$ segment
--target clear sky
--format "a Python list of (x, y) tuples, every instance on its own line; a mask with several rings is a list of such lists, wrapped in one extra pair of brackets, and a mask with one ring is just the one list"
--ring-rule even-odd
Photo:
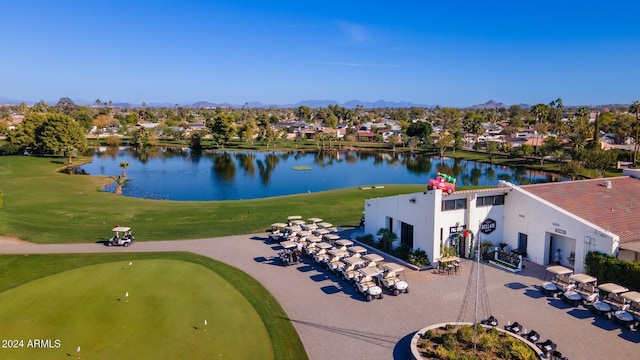
[(468, 106), (493, 99), (508, 104), (547, 103), (561, 96), (566, 105), (629, 103), (640, 98), (640, 1), (545, 1), (376, 1), (325, 0), (267, 1), (240, 0), (230, 1), (13, 0), (0, 2), (0, 96), (15, 99), (56, 101), (62, 97), (93, 102), (97, 98), (106, 101), (188, 103), (202, 100), (238, 104), (255, 101), (273, 104), (291, 104), (303, 100), (409, 101), (421, 105)]

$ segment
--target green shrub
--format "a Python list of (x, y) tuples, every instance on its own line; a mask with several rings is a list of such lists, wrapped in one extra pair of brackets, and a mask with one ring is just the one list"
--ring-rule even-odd
[(463, 343), (468, 344), (473, 343), (474, 333), (473, 327), (468, 325), (463, 326), (457, 330), (456, 335), (459, 341)]
[(404, 244), (400, 244), (400, 245), (394, 248), (392, 252), (393, 252), (393, 255), (397, 257), (406, 261), (409, 259), (409, 256), (412, 250), (408, 245)]
[(434, 335), (434, 332), (432, 330), (428, 330), (423, 334), (421, 335), (422, 339), (432, 339)]
[(588, 252), (585, 263), (588, 274), (597, 278), (599, 283), (613, 282), (631, 289), (640, 290), (640, 262), (633, 262), (620, 260), (612, 256), (597, 252)]
[(454, 350), (456, 347), (457, 342), (455, 334), (451, 333), (446, 333), (442, 335), (442, 343), (444, 347), (448, 350)]
[(356, 238), (357, 241), (371, 246), (375, 246), (376, 243), (372, 234), (366, 234), (368, 235), (358, 236)]
[(428, 256), (424, 250), (420, 249), (415, 249), (410, 251), (407, 261), (411, 264), (415, 265), (420, 267), (429, 265), (430, 263)]

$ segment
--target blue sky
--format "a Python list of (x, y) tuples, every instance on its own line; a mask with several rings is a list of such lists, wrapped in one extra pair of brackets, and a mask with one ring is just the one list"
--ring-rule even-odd
[(55, 101), (62, 97), (83, 100), (184, 103), (202, 100), (238, 104), (254, 101), (277, 104), (289, 104), (304, 100), (410, 101), (422, 105), (467, 106), (493, 99), (508, 104), (549, 102), (560, 97), (569, 105), (629, 103), (640, 98), (640, 4), (636, 1), (445, 1), (237, 1), (4, 0), (0, 6), (0, 37), (3, 50), (0, 65), (0, 96), (14, 99)]

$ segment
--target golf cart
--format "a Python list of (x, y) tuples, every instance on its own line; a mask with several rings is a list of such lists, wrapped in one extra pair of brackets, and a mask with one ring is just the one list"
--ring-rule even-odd
[(345, 239), (339, 239), (334, 242), (334, 246), (339, 249), (341, 249), (347, 251), (349, 247), (350, 247), (354, 244), (353, 243), (351, 240)]
[(325, 234), (322, 237), (323, 240), (330, 243), (330, 244), (334, 245), (335, 242), (340, 239), (340, 236), (336, 234), (332, 234), (329, 233)]
[(351, 255), (352, 256), (357, 257), (361, 257), (367, 254), (368, 250), (365, 247), (361, 246), (353, 246), (349, 248), (348, 249), (348, 250)]
[(621, 294), (627, 292), (628, 289), (620, 285), (613, 283), (608, 283), (597, 286), (603, 294), (601, 299), (593, 303), (592, 307), (592, 311), (599, 315), (603, 316), (610, 320), (613, 316), (614, 312), (621, 310), (625, 310), (627, 301)]
[(554, 274), (551, 281), (545, 281), (540, 288), (540, 290), (544, 295), (549, 296), (555, 297), (559, 294), (567, 290), (572, 283), (570, 276), (573, 272), (573, 270), (562, 266), (551, 266), (546, 269), (548, 273)]
[(353, 281), (357, 278), (358, 270), (364, 267), (365, 263), (360, 257), (347, 257), (342, 260), (342, 263), (345, 265), (340, 270), (340, 276), (344, 279), (348, 281)]
[(285, 231), (286, 224), (282, 223), (272, 223), (271, 228), (269, 236), (269, 241), (272, 242), (280, 242), (284, 240), (285, 240), (285, 235), (284, 231)]
[(324, 264), (329, 261), (329, 256), (328, 251), (332, 248), (331, 244), (330, 244), (326, 242), (320, 242), (316, 244), (316, 246), (317, 250), (313, 253), (313, 261), (316, 263), (320, 264)]
[(630, 330), (637, 328), (640, 323), (640, 292), (634, 291), (623, 293), (622, 297), (626, 299), (629, 304), (626, 310), (619, 310), (614, 313), (614, 320), (618, 323), (626, 327)]
[(344, 267), (344, 262), (343, 264), (342, 259), (348, 256), (347, 251), (340, 249), (332, 249), (328, 251), (329, 257), (326, 263), (327, 268), (332, 272), (337, 273), (340, 271), (339, 269)]
[(132, 244), (136, 240), (131, 232), (130, 227), (117, 226), (112, 229), (112, 231), (115, 234), (107, 241), (107, 246), (122, 246), (127, 247)]
[(362, 257), (365, 263), (365, 267), (372, 268), (376, 270), (376, 271), (380, 271), (379, 269), (379, 265), (381, 265), (384, 260), (384, 258), (380, 255), (375, 253), (371, 253), (363, 256)]
[(378, 282), (382, 287), (390, 292), (395, 296), (401, 293), (409, 293), (408, 284), (404, 276), (403, 270), (404, 272), (405, 268), (400, 265), (393, 263), (387, 263), (382, 266), (383, 272), (379, 274), (378, 278)]
[(292, 241), (284, 241), (280, 243), (283, 248), (278, 254), (280, 259), (285, 266), (287, 266), (299, 263), (299, 255), (297, 249), (297, 244)]
[(589, 304), (596, 300), (597, 296), (596, 286), (597, 280), (595, 277), (584, 274), (575, 274), (570, 276), (572, 283), (565, 292), (561, 294), (561, 299), (565, 302), (573, 306), (577, 306), (582, 303)]
[(303, 248), (303, 253), (308, 256), (312, 257), (318, 249), (317, 244), (322, 241), (321, 240), (320, 238), (314, 235), (310, 235), (310, 236), (305, 237), (305, 244)]
[(372, 268), (365, 268), (358, 269), (358, 275), (359, 277), (355, 283), (355, 287), (356, 291), (365, 296), (367, 301), (370, 301), (374, 298), (382, 299), (383, 297), (382, 289), (376, 285), (373, 279), (380, 273)]

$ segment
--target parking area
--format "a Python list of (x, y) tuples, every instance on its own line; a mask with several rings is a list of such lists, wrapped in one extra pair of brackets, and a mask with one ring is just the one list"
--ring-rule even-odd
[[(409, 341), (414, 332), (428, 325), (458, 320), (472, 263), (463, 260), (461, 271), (457, 276), (444, 276), (431, 271), (407, 271), (407, 279), (412, 292), (368, 302), (347, 283), (318, 266), (305, 261), (295, 265), (283, 266), (277, 256), (280, 245), (268, 241), (267, 233), (207, 239), (154, 242), (139, 242), (128, 248), (109, 248), (95, 244), (46, 245), (16, 244), (0, 245), (0, 253), (78, 253), (89, 252), (190, 251), (222, 261), (245, 271), (262, 283), (278, 300), (295, 326), (308, 354), (311, 359), (406, 359), (410, 358)], [(583, 307), (573, 308), (559, 300), (543, 296), (537, 289), (546, 274), (544, 268), (527, 262), (522, 273), (513, 274), (489, 265), (483, 265), (491, 310), (502, 326), (509, 321), (517, 321), (529, 330), (534, 328), (545, 339), (549, 338), (558, 344), (558, 350), (571, 359), (618, 358), (637, 358), (640, 340), (640, 332), (623, 329), (612, 321), (593, 315)], [(461, 320), (470, 321), (474, 319), (467, 317)]]

